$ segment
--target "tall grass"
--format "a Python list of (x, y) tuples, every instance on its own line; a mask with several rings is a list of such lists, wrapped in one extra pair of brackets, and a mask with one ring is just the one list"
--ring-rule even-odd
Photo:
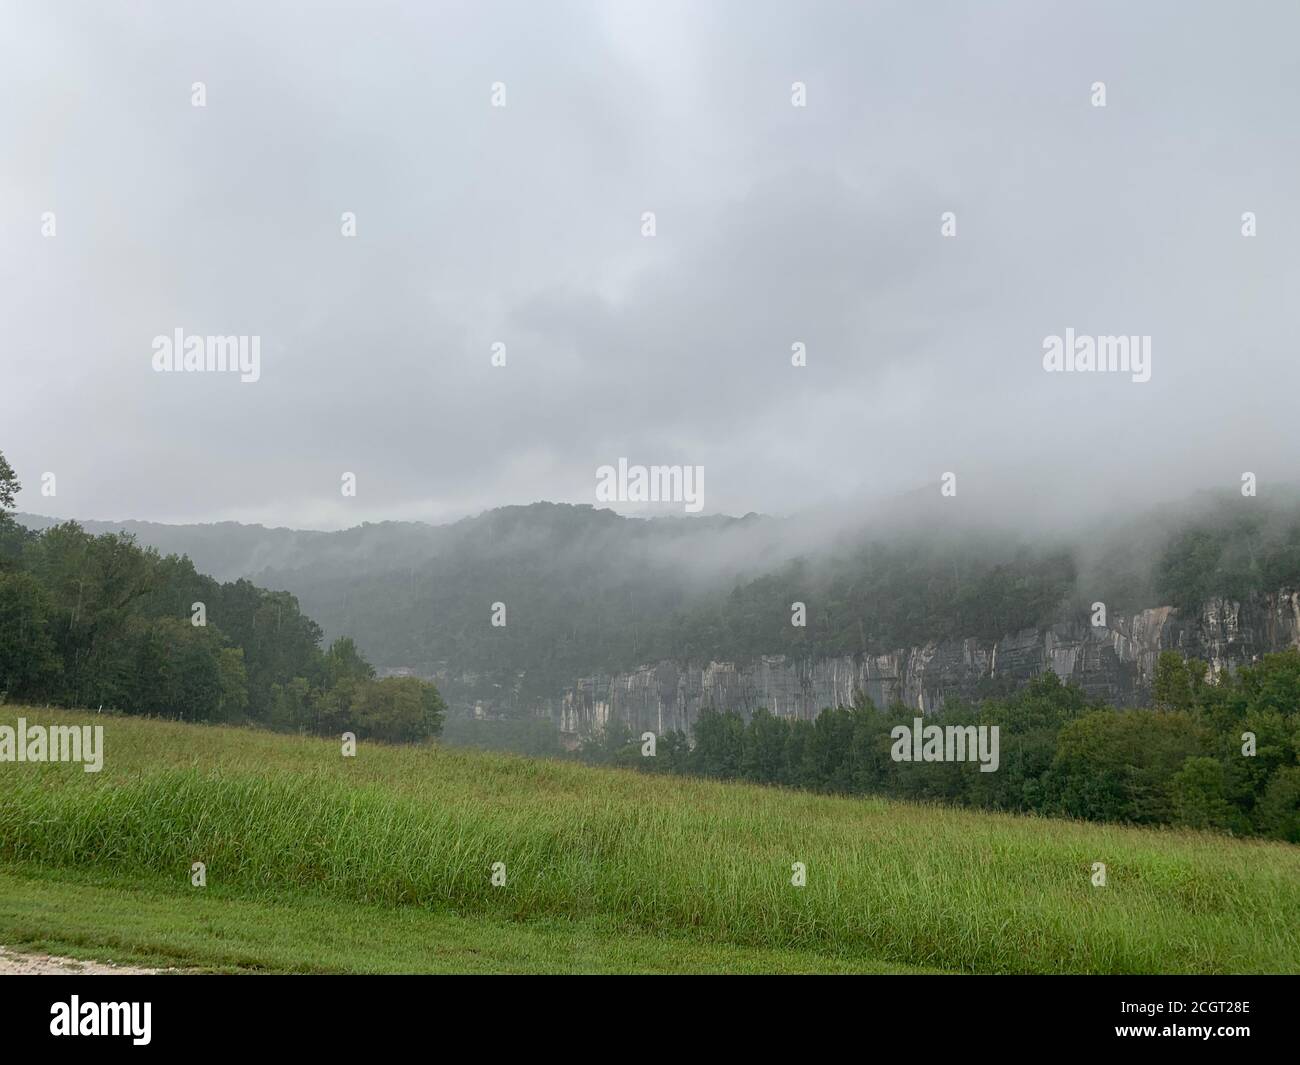
[[(295, 891), (344, 900), (437, 908), (523, 921), (538, 917), (610, 917), (630, 931), (682, 934), (753, 947), (803, 949), (971, 972), (1300, 972), (1300, 848), (1216, 836), (1080, 824), (661, 777), (461, 750), (364, 745), (348, 760), (334, 742), (237, 730), (7, 708), (1, 719), (105, 724), (105, 771), (89, 775), (75, 765), (0, 765), (0, 859), (170, 877), (187, 885), (192, 861), (205, 862), (209, 883), (247, 896)], [(790, 885), (793, 862), (807, 864), (807, 887)], [(1092, 863), (1107, 863), (1107, 887), (1091, 885)], [(491, 885), (492, 865), (505, 864), (506, 886)]]

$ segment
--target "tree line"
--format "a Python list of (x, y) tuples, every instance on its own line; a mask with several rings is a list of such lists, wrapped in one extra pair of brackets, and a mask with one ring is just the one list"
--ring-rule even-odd
[(222, 583), (197, 572), (188, 558), (139, 547), (129, 534), (90, 535), (72, 521), (36, 533), (20, 527), (10, 515), (20, 485), (12, 468), (0, 454), (0, 695), (9, 701), (96, 708), (193, 721), (262, 724), (276, 729), (331, 734), (345, 732), (395, 742), (417, 741), (438, 733), (446, 708), (435, 686), (415, 678), (379, 678), (351, 639), (342, 637), (323, 649), (321, 629), (287, 592), (263, 589), (246, 580)]
[(587, 762), (848, 795), (876, 795), (1001, 811), (1134, 824), (1180, 826), (1300, 842), (1300, 651), (1292, 649), (1211, 681), (1206, 664), (1166, 651), (1159, 659), (1154, 684), (1154, 708), (1122, 710), (1104, 706), (1047, 671), (1010, 697), (951, 703), (924, 718), (926, 724), (999, 726), (1000, 766), (986, 774), (973, 762), (907, 762), (891, 758), (893, 727), (912, 724), (917, 712), (899, 704), (880, 711), (863, 695), (849, 708), (823, 710), (814, 721), (782, 718), (760, 708), (747, 720), (737, 712), (702, 711), (690, 742), (680, 731), (657, 737), (654, 757), (644, 755), (645, 741), (616, 722), (581, 748)]

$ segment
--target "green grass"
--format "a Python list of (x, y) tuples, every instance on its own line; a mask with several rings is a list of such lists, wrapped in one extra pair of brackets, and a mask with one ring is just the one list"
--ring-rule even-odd
[(14, 949), (160, 968), (212, 972), (526, 974), (614, 973), (911, 973), (921, 969), (799, 952), (740, 948), (677, 937), (661, 938), (630, 934), (595, 921), (544, 920), (526, 923), (463, 917), (416, 907), (365, 906), (301, 895), (248, 899), (214, 887), (202, 892), (169, 884), (18, 866), (0, 872), (0, 942)]
[[(892, 971), (914, 968), (955, 972), (1300, 972), (1300, 848), (1202, 834), (1090, 825), (653, 776), (455, 749), (361, 746), (355, 758), (343, 759), (337, 742), (241, 730), (4, 707), (0, 722), (104, 724), (105, 769), (90, 775), (76, 765), (0, 765), (0, 942), (113, 948), (126, 956), (221, 968), (400, 971)], [(188, 886), (194, 861), (207, 864), (208, 888)], [(807, 864), (807, 887), (791, 887), (791, 863)], [(1093, 862), (1107, 863), (1108, 887), (1091, 886)], [(505, 887), (490, 882), (495, 862), (506, 863)]]

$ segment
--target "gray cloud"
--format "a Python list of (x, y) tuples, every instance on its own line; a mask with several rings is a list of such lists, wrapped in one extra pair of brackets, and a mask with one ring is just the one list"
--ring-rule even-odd
[[(64, 516), (189, 521), (232, 519), (326, 529), (386, 518), (445, 520), (495, 505), (543, 498), (593, 503), (596, 466), (618, 460), (704, 464), (709, 512), (868, 505), (958, 472), (961, 497), (1065, 516), (1115, 500), (1140, 503), (1258, 473), (1262, 487), (1292, 477), (1300, 451), (1294, 407), (1300, 376), (1286, 310), (1298, 290), (1300, 69), (1291, 56), (1300, 14), (1281, 5), (556, 4), (224, 5), (17, 3), (0, 13), (0, 445), (25, 480), (21, 509)], [(1152, 335), (1153, 380), (1043, 373), (1041, 340), (1064, 331)], [(151, 372), (151, 340), (173, 331), (262, 336), (261, 381)], [(808, 83), (808, 108), (789, 106), (793, 80)], [(342, 471), (358, 473), (357, 499), (338, 494)], [(957, 238), (939, 237), (941, 212), (957, 212)], [(1089, 85), (1107, 82), (1108, 107), (1089, 106)], [(39, 475), (57, 473), (58, 497), (39, 497)], [(341, 212), (357, 213), (358, 237), (339, 236)], [(658, 236), (639, 236), (641, 212), (657, 212)], [(788, 365), (793, 341), (808, 344), (809, 366)], [(1245, 210), (1258, 213), (1259, 237), (1239, 236)], [(207, 83), (208, 107), (190, 107), (191, 82)], [(40, 236), (41, 212), (57, 212), (58, 237)], [(489, 345), (507, 343), (508, 367), (489, 366)], [(492, 82), (507, 84), (508, 107), (489, 107)]]

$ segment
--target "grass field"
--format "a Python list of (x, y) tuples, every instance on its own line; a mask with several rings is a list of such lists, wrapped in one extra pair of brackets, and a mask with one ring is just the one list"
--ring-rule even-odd
[[(104, 771), (86, 774), (78, 764), (0, 764), (0, 945), (151, 964), (238, 971), (639, 972), (1300, 972), (1300, 848), (1213, 836), (1014, 817), (647, 775), (440, 747), (397, 748), (362, 743), (355, 758), (342, 758), (338, 742), (260, 732), (5, 706), (0, 724), (100, 723), (105, 729)], [(207, 888), (190, 887), (191, 863), (206, 863)], [(807, 887), (791, 886), (793, 862), (806, 863)], [(1092, 863), (1107, 864), (1107, 887), (1092, 886)], [(505, 863), (505, 886), (491, 884), (493, 863)]]

